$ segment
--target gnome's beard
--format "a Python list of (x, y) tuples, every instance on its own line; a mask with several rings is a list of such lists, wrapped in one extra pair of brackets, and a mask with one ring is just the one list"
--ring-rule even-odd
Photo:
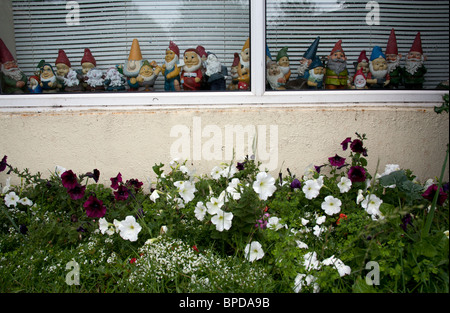
[(194, 72), (201, 68), (202, 65), (200, 61), (197, 65), (190, 66), (190, 67), (187, 65), (186, 64), (183, 68), (185, 72)]
[(317, 74), (313, 71), (315, 70), (313, 69), (309, 71), (310, 75), (310, 79), (314, 81), (314, 82), (318, 82), (323, 81), (324, 74)]
[(288, 74), (290, 70), (290, 67), (288, 66), (284, 67), (286, 66), (279, 66), (279, 67), (281, 71), (284, 75)]
[(420, 60), (416, 60), (406, 59), (406, 62), (405, 67), (406, 71), (412, 75), (414, 75), (419, 68), (423, 65), (423, 58)]
[(127, 65), (123, 68), (123, 74), (128, 77), (137, 77), (141, 68), (143, 60), (128, 60), (124, 63)]
[(388, 61), (387, 63), (388, 67), (388, 71), (391, 72), (393, 71), (399, 66), (400, 62), (400, 58), (398, 55), (395, 61)]
[(241, 66), (243, 66), (245, 68), (250, 68), (250, 62), (248, 61), (244, 61), (242, 57), (242, 55), (240, 55), (240, 62)]
[(178, 56), (175, 56), (172, 61), (169, 62), (165, 61), (165, 64), (166, 70), (170, 70), (169, 71), (173, 69), (176, 63), (177, 65), (178, 61)]
[(66, 77), (64, 79), (64, 84), (69, 87), (77, 86), (79, 85), (79, 81), (77, 77), (77, 73), (74, 70), (70, 70)]
[(277, 89), (279, 86), (278, 80), (281, 78), (285, 77), (284, 76), (282, 72), (277, 73), (279, 74), (272, 75), (268, 74), (267, 76), (267, 80), (272, 88), (275, 89)]
[(103, 74), (101, 70), (98, 70), (92, 69), (87, 75), (88, 78), (87, 83), (90, 87), (102, 86), (104, 81), (103, 78)]
[(52, 76), (48, 78), (43, 78), (42, 75), (40, 79), (44, 84), (44, 82), (49, 83), (55, 83), (56, 81), (56, 76), (52, 75), (54, 76)]
[(300, 76), (303, 76), (308, 67), (308, 62), (303, 62), (305, 63), (300, 63), (300, 66), (298, 68), (298, 72)]
[(2, 66), (2, 70), (3, 74), (4, 74), (8, 77), (16, 81), (19, 81), (22, 77), (23, 74), (21, 70), (18, 68), (5, 69), (3, 65)]
[(213, 74), (221, 72), (221, 64), (219, 60), (216, 59), (218, 58), (209, 58), (209, 56), (206, 62), (206, 75), (209, 76), (213, 75)]
[(338, 60), (329, 60), (328, 63), (327, 67), (333, 71), (338, 74), (342, 72), (347, 68), (347, 64), (346, 60), (342, 60), (340, 59)]
[(379, 70), (377, 71), (373, 69), (373, 66), (371, 62), (369, 66), (370, 68), (370, 72), (372, 73), (372, 77), (375, 78), (380, 79), (385, 78), (388, 72), (388, 70)]

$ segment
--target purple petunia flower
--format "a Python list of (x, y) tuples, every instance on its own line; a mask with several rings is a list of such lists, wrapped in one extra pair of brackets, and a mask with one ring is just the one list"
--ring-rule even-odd
[(114, 195), (116, 200), (119, 201), (123, 201), (127, 199), (129, 195), (129, 189), (123, 185), (120, 185), (117, 189), (117, 191), (114, 191)]
[(246, 161), (241, 163), (239, 162), (238, 161), (236, 168), (240, 171), (244, 170), (245, 166), (245, 163), (248, 161)]
[(95, 218), (99, 218), (104, 217), (104, 216), (106, 212), (106, 207), (104, 206), (102, 201), (93, 196), (90, 196), (87, 201), (83, 204), (84, 209), (85, 208), (87, 216), (90, 217)]
[(68, 193), (70, 196), (72, 200), (76, 200), (84, 198), (86, 186), (83, 186), (79, 184), (77, 184), (74, 188), (68, 189)]
[(326, 165), (324, 164), (325, 165), (318, 166), (314, 166), (316, 172), (320, 174), (321, 170), (322, 167)]
[(301, 187), (301, 182), (296, 178), (291, 182), (290, 187), (293, 189), (297, 189), (295, 188), (300, 189)]
[(341, 144), (344, 151), (346, 151), (348, 147), (348, 145), (351, 141), (351, 137), (347, 137)]
[(88, 176), (86, 177), (93, 178), (96, 183), (97, 183), (99, 179), (100, 173), (98, 169), (94, 169), (93, 172), (89, 172), (84, 175)]
[(119, 172), (117, 176), (112, 178), (110, 178), (111, 182), (111, 189), (112, 187), (115, 191), (119, 186), (119, 183), (122, 182), (122, 176), (120, 172)]
[(412, 226), (413, 225), (412, 222), (412, 217), (409, 213), (407, 214), (401, 219), (402, 223), (400, 226), (401, 226), (404, 231), (408, 230), (407, 229), (407, 226), (410, 225)]
[(364, 168), (360, 166), (352, 166), (349, 171), (348, 174), (348, 178), (353, 182), (351, 183), (360, 182), (364, 182), (366, 179), (366, 172)]
[(340, 167), (344, 165), (346, 159), (342, 157), (341, 157), (336, 154), (334, 157), (327, 158), (332, 166)]
[(7, 165), (6, 160), (7, 160), (7, 156), (5, 155), (0, 162), (0, 172), (4, 171), (5, 170)]
[(363, 142), (361, 140), (357, 139), (356, 139), (352, 141), (350, 145), (351, 150), (356, 153), (364, 153), (365, 150), (363, 146)]
[[(435, 195), (437, 191), (438, 186), (436, 184), (432, 184), (421, 196), (430, 201), (433, 201)], [(437, 202), (438, 205), (442, 206), (447, 198), (447, 195), (442, 188), (439, 190), (439, 194)]]
[(78, 180), (76, 174), (74, 174), (72, 170), (67, 170), (69, 171), (65, 171), (61, 176), (62, 181), (62, 185), (68, 190), (74, 188), (78, 185)]
[(143, 185), (143, 183), (136, 179), (131, 179), (126, 181), (126, 186), (131, 187), (129, 188), (133, 187), (136, 193), (140, 190)]

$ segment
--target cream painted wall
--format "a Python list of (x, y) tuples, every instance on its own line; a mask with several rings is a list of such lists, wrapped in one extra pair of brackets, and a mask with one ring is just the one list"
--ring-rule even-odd
[[(355, 138), (354, 132), (367, 133), (369, 169), (373, 172), (379, 159), (382, 173), (386, 164), (393, 163), (413, 170), (421, 181), (439, 175), (445, 155), (445, 146), (449, 141), (449, 114), (436, 115), (432, 108), (367, 107), (363, 108), (310, 108), (279, 106), (240, 106), (220, 109), (204, 108), (154, 109), (62, 111), (54, 110), (43, 113), (16, 113), (0, 112), (0, 157), (7, 154), (9, 163), (16, 167), (30, 169), (33, 173), (39, 171), (47, 176), (58, 164), (80, 174), (96, 168), (100, 170), (102, 182), (109, 184), (109, 178), (121, 173), (125, 179), (136, 178), (145, 182), (146, 177), (155, 178), (151, 167), (156, 163), (162, 162), (167, 165), (172, 158), (171, 148), (182, 141), (180, 136), (171, 137), (171, 129), (189, 129), (191, 156), (196, 144), (192, 141), (201, 139), (201, 146), (205, 149), (210, 138), (206, 132), (204, 138), (199, 137), (193, 124), (201, 121), (201, 131), (216, 130), (225, 138), (226, 125), (266, 125), (269, 136), (269, 125), (275, 125), (278, 131), (277, 142), (277, 169), (272, 171), (275, 176), (280, 169), (286, 176), (286, 168), (290, 168), (291, 172), (300, 176), (309, 164), (320, 165), (336, 154), (346, 158), (350, 153), (342, 151), (340, 144), (346, 137)], [(220, 161), (207, 161), (203, 160), (188, 162), (189, 168), (196, 168), (199, 174), (209, 173)], [(0, 184), (4, 182), (7, 176), (4, 171), (0, 176)]]

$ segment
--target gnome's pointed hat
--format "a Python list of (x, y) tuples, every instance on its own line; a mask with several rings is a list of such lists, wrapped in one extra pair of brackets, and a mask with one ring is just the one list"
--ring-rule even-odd
[(61, 63), (67, 65), (70, 69), (71, 65), (71, 64), (64, 50), (63, 49), (59, 49), (58, 54), (58, 56), (56, 60), (55, 61), (55, 65)]
[(89, 48), (85, 48), (84, 53), (84, 55), (81, 61), (81, 64), (86, 63), (86, 62), (91, 63), (95, 66), (96, 66), (96, 61), (91, 52)]
[(170, 41), (169, 46), (168, 50), (169, 49), (171, 51), (173, 51), (179, 58), (179, 54), (180, 54), (178, 46), (172, 41)]
[(382, 51), (382, 49), (378, 46), (374, 46), (372, 51), (370, 61), (372, 61), (376, 59), (381, 57), (385, 59), (386, 58)]
[(198, 45), (196, 49), (198, 54), (201, 56), (199, 57), (207, 56), (207, 53), (204, 47), (200, 45)]
[(353, 78), (353, 80), (358, 76), (360, 75), (364, 77), (365, 80), (366, 78), (366, 77), (363, 71), (362, 72), (362, 68), (360, 68), (355, 74)]
[(316, 56), (313, 61), (309, 67), (309, 69), (313, 69), (319, 67), (324, 67), (323, 63), (321, 61), (319, 56)]
[(243, 51), (250, 48), (250, 38), (248, 38), (245, 43), (242, 49), (242, 51)]
[(318, 47), (320, 40), (320, 36), (318, 36), (305, 53), (304, 52), (303, 58), (311, 60), (314, 60), (317, 52)]
[(232, 65), (232, 67), (238, 66), (239, 62), (240, 62), (240, 58), (238, 53), (236, 51), (234, 54), (234, 59)]
[(4, 63), (12, 61), (16, 61), (15, 60), (13, 56), (7, 47), (4, 43), (2, 39), (0, 37), (0, 63)]
[(362, 50), (359, 57), (357, 61), (357, 63), (361, 63), (362, 61), (366, 61), (368, 64), (369, 60), (366, 55), (366, 50)]
[(342, 48), (342, 40), (339, 40), (335, 45), (331, 52), (330, 51), (330, 55), (336, 52), (336, 51), (340, 51), (345, 54), (345, 53)]
[(143, 59), (140, 48), (139, 43), (137, 39), (133, 39), (132, 45), (130, 51), (130, 52), (128, 60), (141, 60)]
[(416, 36), (413, 44), (410, 50), (410, 52), (420, 52), (418, 53), (423, 54), (421, 38), (421, 35), (419, 31)]
[(270, 60), (272, 60), (272, 56), (270, 52), (270, 50), (266, 42), (266, 56), (269, 57)]
[(393, 54), (398, 55), (398, 48), (397, 43), (396, 36), (394, 28), (392, 28), (391, 31), (387, 46), (385, 54)]
[(278, 62), (282, 57), (287, 57), (289, 58), (287, 53), (288, 47), (285, 47), (281, 49), (277, 55), (276, 61)]

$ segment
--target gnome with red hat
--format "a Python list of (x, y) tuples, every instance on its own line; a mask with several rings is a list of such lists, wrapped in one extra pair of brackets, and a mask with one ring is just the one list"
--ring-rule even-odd
[(358, 62), (354, 62), (355, 67), (357, 72), (361, 69), (365, 76), (367, 76), (370, 70), (369, 67), (369, 60), (366, 54), (366, 50), (362, 50), (357, 61)]
[(2, 39), (0, 39), (0, 58), (1, 72), (2, 92), (9, 94), (20, 94), (24, 93), (28, 91), (27, 86), (27, 77), (19, 68), (14, 58), (7, 47), (4, 43)]
[(64, 80), (68, 73), (71, 68), (71, 64), (64, 50), (63, 49), (59, 49), (57, 58), (55, 61), (56, 74), (58, 87), (58, 91), (64, 91), (65, 87)]
[(231, 66), (231, 72), (230, 70), (231, 78), (231, 83), (227, 86), (227, 90), (238, 90), (239, 77), (238, 73), (239, 59), (240, 61), (239, 54), (237, 53), (238, 52), (234, 53), (234, 57), (233, 62)]
[(398, 89), (402, 81), (403, 71), (400, 65), (400, 61), (402, 57), (402, 54), (399, 54), (398, 49), (395, 31), (392, 27), (385, 54), (388, 67), (388, 71), (390, 78), (390, 82), (388, 87), (392, 89)]
[(181, 75), (181, 81), (184, 91), (193, 91), (201, 89), (201, 84), (203, 76), (202, 65), (200, 54), (197, 49), (191, 48), (184, 51), (184, 64), (183, 69)]
[(169, 46), (166, 50), (165, 55), (165, 62), (162, 67), (162, 72), (164, 76), (165, 81), (164, 86), (165, 91), (181, 91), (180, 80), (180, 68), (178, 67), (179, 59), (179, 49), (177, 45), (172, 41), (170, 41)]
[(365, 74), (362, 68), (361, 68), (359, 69), (358, 69), (353, 78), (353, 84), (351, 88), (351, 89), (355, 89), (360, 90), (368, 89), (367, 84), (367, 82)]
[(423, 53), (421, 39), (421, 35), (419, 31), (416, 36), (413, 44), (410, 51), (406, 57), (406, 62), (404, 70), (404, 85), (406, 89), (422, 89), (424, 81), (425, 81), (424, 77), (427, 72), (427, 70), (423, 64), (426, 60), (426, 57)]
[(325, 89), (347, 89), (348, 83), (348, 77), (349, 73), (347, 67), (347, 58), (342, 48), (342, 40), (339, 40), (335, 45), (328, 57), (328, 60), (326, 68), (325, 81)]

